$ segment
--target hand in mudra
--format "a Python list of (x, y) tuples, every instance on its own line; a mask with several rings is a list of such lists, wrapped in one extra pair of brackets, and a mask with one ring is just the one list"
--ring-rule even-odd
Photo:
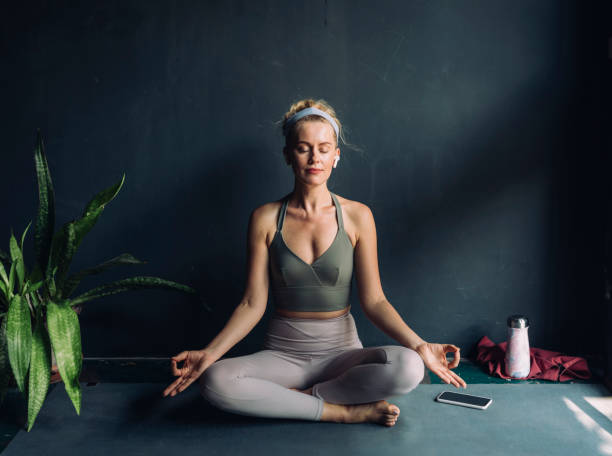
[[(414, 349), (422, 358), (426, 367), (448, 384), (452, 384), (457, 387), (462, 387), (466, 388), (467, 386), (464, 380), (456, 374), (450, 370), (458, 366), (460, 358), (460, 348), (451, 344), (423, 343)], [(449, 364), (446, 358), (446, 352), (454, 352), (454, 360)]]
[[(193, 350), (189, 351), (184, 351), (171, 358), (173, 376), (181, 376), (164, 390), (163, 395), (165, 397), (169, 395), (174, 396), (189, 387), (194, 381), (198, 379), (201, 375), (214, 361), (206, 351), (202, 350)], [(177, 362), (184, 361), (181, 368), (177, 368)]]

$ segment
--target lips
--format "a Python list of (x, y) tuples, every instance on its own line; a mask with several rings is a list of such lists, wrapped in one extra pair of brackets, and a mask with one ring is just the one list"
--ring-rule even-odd
[(306, 170), (308, 173), (316, 174), (321, 172), (324, 170), (320, 169), (311, 168)]

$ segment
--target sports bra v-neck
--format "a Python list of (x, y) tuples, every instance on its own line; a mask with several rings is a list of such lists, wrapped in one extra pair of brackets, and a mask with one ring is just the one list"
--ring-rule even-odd
[(276, 233), (269, 248), (270, 258), (269, 262), (271, 290), (275, 306), (286, 310), (311, 312), (340, 310), (346, 308), (349, 304), (351, 280), (353, 269), (353, 256), (354, 250), (348, 235), (344, 229), (341, 207), (335, 194), (330, 192), (336, 211), (338, 226), (337, 234), (329, 248), (309, 265), (288, 248), (282, 236), (282, 229), (287, 207), (289, 196), (285, 197), (279, 214)]

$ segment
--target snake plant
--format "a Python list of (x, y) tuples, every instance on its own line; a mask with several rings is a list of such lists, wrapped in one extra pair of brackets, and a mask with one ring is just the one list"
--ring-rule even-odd
[(74, 308), (94, 299), (129, 290), (148, 288), (162, 288), (195, 293), (191, 287), (156, 277), (136, 276), (105, 284), (73, 297), (74, 292), (83, 278), (118, 265), (145, 263), (128, 254), (122, 254), (91, 268), (69, 275), (69, 267), (73, 257), (85, 235), (92, 229), (107, 204), (116, 197), (124, 182), (125, 175), (114, 185), (96, 194), (86, 206), (81, 216), (64, 224), (60, 230), (54, 232), (55, 218), (54, 191), (41, 135), (38, 130), (34, 158), (38, 185), (39, 205), (34, 225), (34, 266), (27, 270), (23, 254), (23, 245), (30, 225), (24, 230), (19, 242), (12, 232), (9, 241), (9, 253), (0, 250), (0, 405), (3, 401), (12, 374), (19, 390), (25, 395), (27, 402), (27, 432), (31, 429), (48, 392), (51, 369), (51, 357), (53, 352), (67, 393), (77, 413), (80, 414), (82, 394), (79, 381), (82, 365), (81, 336), (78, 316)]

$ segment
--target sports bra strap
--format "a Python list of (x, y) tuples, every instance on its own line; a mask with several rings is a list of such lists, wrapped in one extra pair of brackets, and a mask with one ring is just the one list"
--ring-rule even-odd
[(330, 192), (334, 203), (336, 208), (337, 217), (339, 230), (343, 230), (344, 228), (342, 214), (341, 206), (335, 194)]
[[(337, 218), (339, 230), (343, 230), (344, 228), (341, 206), (335, 194), (330, 191), (336, 210)], [(289, 196), (284, 198), (279, 215), (277, 225), (277, 230), (281, 232), (286, 212), (288, 204)]]
[(288, 196), (283, 199), (283, 201), (278, 219), (277, 226), (277, 230), (280, 232), (282, 229), (283, 224), (285, 216), (289, 198), (289, 196)]

